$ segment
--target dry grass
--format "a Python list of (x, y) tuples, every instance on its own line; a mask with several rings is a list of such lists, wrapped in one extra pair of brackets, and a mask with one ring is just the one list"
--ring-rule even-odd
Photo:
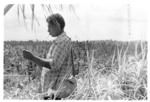
[[(91, 56), (92, 57), (88, 56), (88, 63), (89, 63), (87, 71), (84, 71), (86, 72), (80, 74), (77, 79), (78, 81), (78, 86), (76, 91), (73, 96), (72, 96), (67, 99), (77, 99), (88, 100), (86, 99), (112, 100), (112, 99), (119, 100), (143, 100), (147, 99), (147, 63), (146, 54), (147, 50), (145, 45), (141, 43), (138, 43), (135, 46), (135, 52), (134, 56), (132, 55), (127, 55), (128, 47), (128, 45), (125, 51), (117, 49), (117, 50), (114, 54), (111, 59), (111, 64), (112, 64), (110, 68), (108, 68), (101, 64), (101, 68), (97, 70), (95, 69), (97, 68), (93, 68), (94, 64), (94, 52), (93, 50)], [(140, 44), (141, 49), (142, 49), (140, 53), (139, 54), (137, 48), (138, 44)], [(116, 53), (117, 51), (117, 57), (115, 60)], [(104, 73), (105, 71), (105, 75)]]
[[(147, 50), (146, 46), (142, 43), (137, 43), (135, 46), (135, 50), (134, 55), (127, 55), (128, 50), (128, 46), (127, 45), (126, 50), (123, 51), (123, 47), (120, 51), (118, 47), (110, 58), (109, 62), (111, 62), (111, 66), (110, 67), (106, 66), (101, 63), (100, 62), (98, 66), (96, 62), (96, 61), (100, 59), (94, 59), (94, 50), (90, 51), (87, 51), (87, 55), (88, 61), (87, 65), (88, 67), (85, 71), (80, 73), (76, 76), (77, 82), (77, 87), (71, 95), (64, 100), (146, 100), (147, 98)], [(5, 78), (4, 87), (4, 99), (41, 99), (41, 96), (45, 93), (38, 93), (40, 85), (40, 83), (38, 79), (32, 80), (30, 83), (27, 78), (27, 76), (21, 77), (9, 77), (7, 76), (3, 78)], [(140, 54), (138, 51), (136, 47), (140, 45), (141, 49), (141, 50)]]

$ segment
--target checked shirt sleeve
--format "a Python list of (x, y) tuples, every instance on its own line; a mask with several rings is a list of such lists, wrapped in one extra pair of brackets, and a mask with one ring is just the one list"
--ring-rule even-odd
[(69, 41), (65, 41), (61, 43), (58, 43), (54, 48), (52, 56), (52, 62), (51, 60), (50, 65), (52, 69), (52, 70), (56, 70), (60, 68), (64, 61), (67, 56), (68, 52), (69, 53), (71, 45), (71, 42)]

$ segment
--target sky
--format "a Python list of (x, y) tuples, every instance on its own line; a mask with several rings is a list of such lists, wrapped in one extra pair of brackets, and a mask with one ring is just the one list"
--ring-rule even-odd
[[(119, 40), (123, 41), (130, 40), (147, 40), (147, 19), (148, 21), (147, 13), (147, 9), (144, 4), (138, 3), (131, 3), (130, 1), (130, 11), (129, 13), (128, 11), (128, 3), (126, 2), (115, 2), (109, 3), (105, 2), (102, 2), (98, 3), (82, 3), (72, 4), (74, 7), (74, 12), (73, 10), (69, 10), (69, 5), (67, 4), (63, 4), (63, 9), (62, 11), (59, 7), (60, 4), (51, 4), (52, 9), (54, 13), (60, 13), (64, 18), (66, 22), (66, 25), (65, 30), (68, 36), (72, 38), (72, 40), (77, 40), (81, 41), (86, 40)], [(25, 13), (27, 17), (26, 22), (25, 24), (21, 15), (18, 19), (17, 12), (17, 5), (14, 5), (10, 11), (5, 15), (4, 20), (4, 40), (53, 40), (53, 38), (48, 34), (47, 29), (47, 24), (45, 19), (45, 15), (46, 16), (50, 15), (50, 13), (43, 10), (40, 4), (35, 4), (35, 10), (36, 8), (35, 14), (38, 20), (40, 25), (39, 26), (36, 22), (34, 25), (34, 30), (31, 30), (31, 13), (30, 6), (28, 5), (24, 5), (26, 6)], [(128, 16), (128, 12), (130, 17), (130, 27), (128, 27), (129, 23), (128, 22), (129, 17)], [(130, 36), (129, 34), (129, 28), (131, 32)]]

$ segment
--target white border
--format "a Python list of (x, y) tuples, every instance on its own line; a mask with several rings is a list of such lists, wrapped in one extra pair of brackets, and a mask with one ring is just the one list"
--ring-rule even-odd
[(1, 27), (0, 32), (0, 69), (1, 67), (0, 76), (0, 82), (1, 80), (0, 87), (0, 91), (1, 89), (0, 95), (0, 99), (3, 99), (3, 47), (4, 33), (4, 23), (3, 10), (3, 6), (4, 8), (3, 3), (0, 7), (0, 29)]
[[(3, 3), (2, 0), (1, 0), (0, 13), (0, 18), (1, 16), (0, 20), (1, 24), (0, 22), (0, 29), (1, 27), (0, 32), (1, 32), (0, 37), (0, 51), (1, 49), (0, 57), (1, 55), (0, 60), (0, 66), (1, 70), (0, 77), (1, 83), (0, 88), (1, 92), (0, 99), (7, 102), (14, 101), (16, 102), (16, 100), (3, 100), (3, 90), (2, 92), (3, 88), (3, 49), (4, 33), (4, 18), (3, 14), (4, 6), (7, 4), (32, 4), (30, 3), (39, 4), (43, 3), (41, 4), (55, 3), (53, 4), (58, 3), (66, 4), (75, 3), (82, 3), (86, 5), (88, 3), (99, 3), (99, 1), (102, 2), (108, 2), (110, 4), (114, 2), (114, 1), (117, 2), (117, 1), (120, 2), (129, 2), (138, 3), (140, 5), (142, 3), (144, 3), (145, 7), (146, 5), (147, 7), (148, 18), (150, 18), (150, 14), (149, 12), (150, 8), (149, 6), (150, 0), (3, 0)], [(149, 88), (150, 84), (150, 73), (149, 69), (150, 63), (149, 64), (150, 60), (149, 61), (150, 55), (149, 53), (150, 49), (150, 43), (149, 45), (150, 37), (150, 19), (148, 19), (148, 30), (147, 34), (148, 38), (147, 37), (148, 43), (148, 101), (150, 101), (150, 92)], [(28, 100), (29, 101), (42, 101), (40, 100)], [(106, 101), (109, 102), (113, 102), (117, 100), (112, 100), (110, 101)], [(119, 99), (119, 102), (126, 102), (124, 101), (120, 101)], [(96, 101), (100, 101), (102, 100), (98, 100)], [(73, 102), (76, 100), (71, 101)], [(28, 101), (26, 100), (24, 100), (24, 101)], [(19, 101), (18, 99), (17, 102)], [(66, 101), (65, 99), (64, 101)], [(70, 100), (68, 101), (70, 102)], [(90, 101), (89, 99), (88, 101)], [(143, 102), (145, 102), (144, 100)]]

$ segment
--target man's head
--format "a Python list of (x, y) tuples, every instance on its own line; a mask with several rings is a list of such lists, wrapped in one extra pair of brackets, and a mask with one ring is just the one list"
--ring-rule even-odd
[(59, 14), (53, 14), (49, 16), (46, 20), (48, 24), (48, 31), (51, 36), (55, 37), (59, 35), (64, 31), (65, 23), (64, 18)]

